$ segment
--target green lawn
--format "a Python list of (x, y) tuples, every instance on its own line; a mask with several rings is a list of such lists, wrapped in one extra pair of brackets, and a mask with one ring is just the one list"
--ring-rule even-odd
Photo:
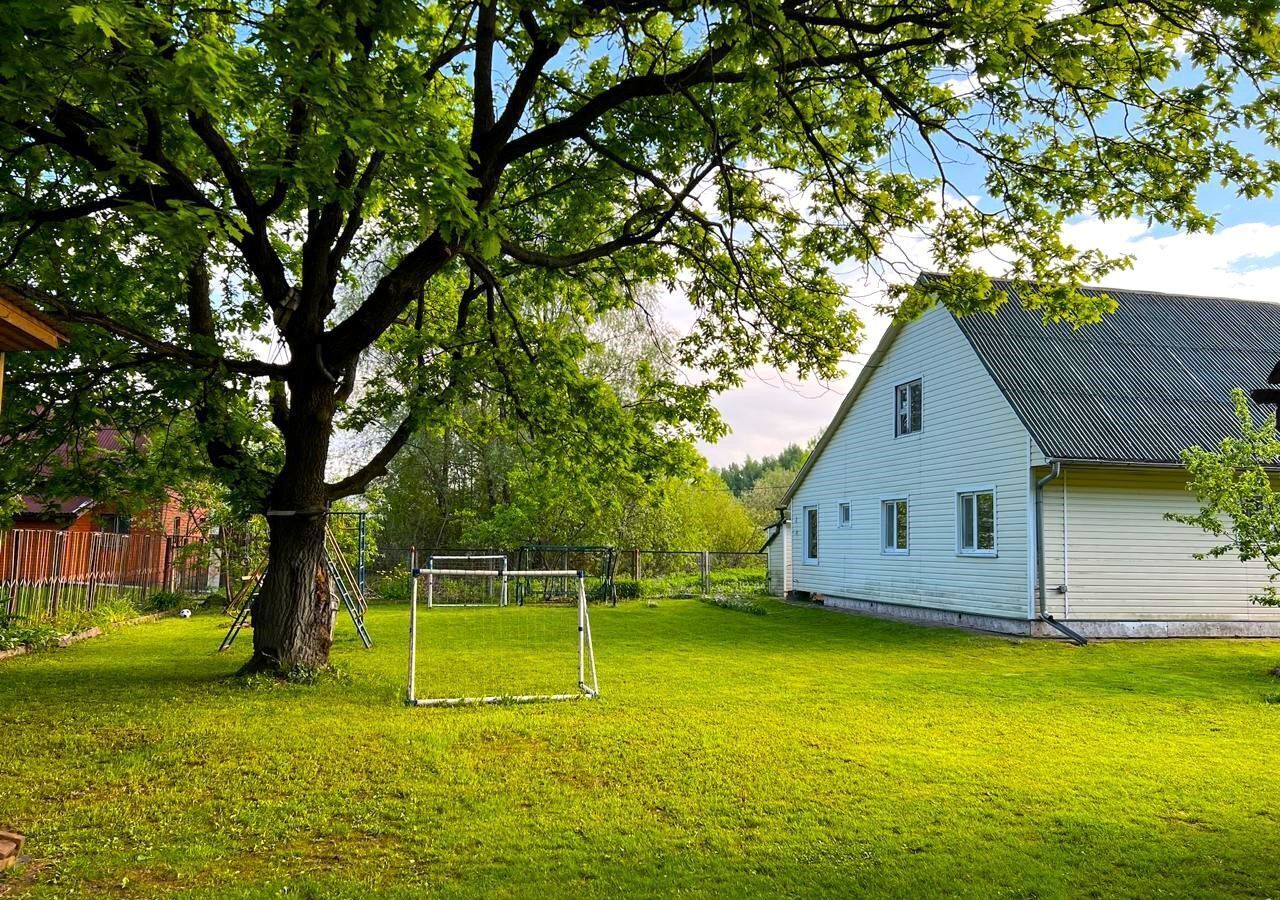
[[(290, 686), (230, 679), (249, 645), (214, 654), (225, 620), (211, 614), (130, 628), (73, 647), (0, 663), (0, 822), (27, 833), (32, 863), (0, 880), (14, 895), (360, 896), (485, 895), (538, 897), (651, 895), (1110, 896), (1280, 896), (1280, 769), (1275, 765), (1280, 706), (1263, 701), (1280, 687), (1268, 671), (1280, 661), (1280, 643), (1219, 641), (1069, 645), (1012, 641), (880, 622), (769, 602), (767, 616), (750, 615), (688, 600), (592, 609), (603, 698), (594, 702), (456, 709), (404, 708), (405, 608), (375, 605), (368, 618), (376, 649), (360, 651), (348, 622), (341, 622), (335, 660), (344, 677)], [(526, 651), (545, 640), (563, 648), (559, 613), (480, 626), (490, 611), (449, 611), (424, 626), (423, 678), (492, 680), (550, 676)], [(518, 647), (500, 658), (478, 653), (477, 641), (496, 637)]]

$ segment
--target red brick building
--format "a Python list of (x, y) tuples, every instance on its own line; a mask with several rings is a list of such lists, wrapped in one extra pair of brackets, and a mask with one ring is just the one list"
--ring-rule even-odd
[[(98, 500), (84, 495), (53, 499), (31, 495), (22, 497), (23, 508), (14, 518), (13, 528), (0, 537), (0, 581), (84, 580), (98, 573), (106, 573), (115, 579), (153, 586), (171, 586), (176, 568), (187, 568), (183, 557), (191, 547), (207, 545), (205, 510), (187, 508), (177, 492), (167, 489), (161, 497)], [(108, 452), (123, 449), (122, 438), (114, 428), (102, 428), (96, 435), (97, 448)]]

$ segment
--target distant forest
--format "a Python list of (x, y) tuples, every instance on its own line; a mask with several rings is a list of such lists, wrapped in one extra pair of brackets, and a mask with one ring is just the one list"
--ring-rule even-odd
[(792, 443), (776, 455), (765, 456), (756, 461), (749, 455), (743, 463), (734, 463), (716, 470), (732, 493), (736, 496), (741, 497), (747, 494), (764, 475), (775, 470), (797, 471), (805, 458), (807, 451), (798, 444)]
[(714, 470), (729, 490), (739, 501), (757, 525), (764, 527), (777, 520), (777, 509), (787, 489), (799, 471), (807, 455), (817, 441), (816, 437), (805, 447), (793, 443), (777, 454), (754, 459), (749, 456), (741, 463), (735, 463)]

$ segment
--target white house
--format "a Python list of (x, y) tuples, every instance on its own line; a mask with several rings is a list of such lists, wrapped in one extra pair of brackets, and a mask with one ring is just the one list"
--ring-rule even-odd
[(1262, 386), (1280, 351), (1280, 304), (1107, 289), (1120, 308), (1098, 324), (1077, 330), (1044, 322), (1012, 299), (995, 313), (956, 317), (942, 307), (890, 327), (784, 498), (790, 524), (789, 570), (770, 576), (823, 603), (880, 615), (965, 625), (1018, 634), (1055, 635), (1054, 622), (1087, 636), (1280, 635), (1280, 609), (1258, 606), (1248, 599), (1266, 583), (1265, 567), (1228, 558), (1197, 560), (1192, 555), (1213, 545), (1211, 535), (1165, 519), (1166, 512), (1194, 510), (1178, 455), (1188, 445), (1214, 446), (1236, 428), (1229, 392)]

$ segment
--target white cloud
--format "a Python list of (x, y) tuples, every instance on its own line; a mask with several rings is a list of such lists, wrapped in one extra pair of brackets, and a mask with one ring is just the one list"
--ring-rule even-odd
[[(1280, 301), (1280, 226), (1258, 222), (1235, 225), (1212, 234), (1155, 234), (1137, 220), (1104, 221), (1090, 218), (1068, 226), (1066, 236), (1073, 245), (1133, 256), (1133, 268), (1112, 274), (1106, 281), (1107, 286)], [(713, 466), (776, 453), (792, 442), (803, 444), (828, 424), (864, 362), (887, 326), (887, 319), (862, 311), (868, 329), (862, 353), (845, 364), (846, 376), (828, 384), (802, 380), (764, 368), (748, 374), (744, 386), (720, 396), (717, 405), (733, 431), (715, 445), (700, 446)], [(884, 280), (864, 273), (848, 273), (844, 276), (853, 293), (869, 305), (884, 299)], [(688, 305), (672, 300), (670, 306), (683, 311), (672, 319), (688, 321)], [(929, 269), (929, 261), (922, 259), (912, 268)]]

